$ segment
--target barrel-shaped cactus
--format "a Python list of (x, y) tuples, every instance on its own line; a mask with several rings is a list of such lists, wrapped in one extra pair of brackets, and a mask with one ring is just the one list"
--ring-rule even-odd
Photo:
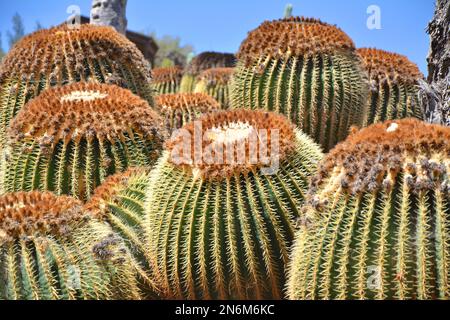
[[(144, 202), (148, 181), (149, 169), (145, 168), (129, 168), (127, 171), (115, 174), (107, 178), (103, 184), (96, 189), (92, 197), (86, 204), (84, 210), (107, 221), (114, 231), (123, 238), (130, 251), (136, 259), (138, 264), (144, 261), (144, 254), (142, 237), (143, 233)], [(145, 271), (141, 272), (145, 276)]]
[(72, 195), (84, 201), (91, 196), (95, 188), (103, 182), (109, 175), (126, 170), (129, 166), (148, 166), (153, 164), (159, 156), (166, 133), (163, 127), (163, 120), (144, 100), (133, 94), (128, 90), (112, 85), (89, 83), (77, 83), (50, 89), (28, 103), (13, 120), (8, 132), (8, 137), (3, 154), (2, 175), (3, 187), (6, 192), (38, 190), (47, 190), (62, 194)]
[(237, 56), (239, 61), (234, 73), (231, 92), (231, 101), (233, 108), (262, 109), (282, 113), (327, 150), (346, 137), (351, 125), (362, 125), (363, 117), (367, 105), (368, 85), (367, 76), (363, 69), (361, 58), (357, 55), (353, 42), (342, 30), (318, 20), (305, 18), (291, 18), (265, 22), (249, 34), (242, 44)]
[(245, 110), (211, 113), (186, 126), (166, 144), (168, 148), (150, 174), (148, 194), (145, 205), (146, 214), (145, 227), (148, 259), (153, 267), (154, 280), (163, 298), (200, 299), (275, 299), (282, 297), (289, 247), (293, 239), (294, 229), (306, 191), (309, 177), (315, 173), (316, 166), (322, 154), (319, 147), (308, 137), (299, 131), (283, 116), (272, 113)]
[(165, 119), (166, 129), (171, 133), (189, 122), (198, 118), (204, 114), (220, 110), (220, 104), (210, 96), (204, 93), (179, 93), (177, 94), (168, 94), (157, 96), (155, 102), (159, 112)]
[(81, 203), (76, 199), (66, 196), (57, 196), (51, 193), (34, 191), (29, 193), (21, 192), (2, 195), (0, 199), (0, 299), (14, 300), (29, 299), (139, 299), (140, 295), (133, 266), (129, 262), (129, 254), (123, 242), (111, 229), (108, 225), (83, 211)]
[(206, 70), (202, 72), (198, 78), (198, 81), (195, 87), (195, 92), (202, 92), (207, 94), (211, 96), (218, 101), (221, 105), (223, 109), (227, 109), (230, 105), (230, 83), (233, 73), (234, 68), (212, 68)]
[(204, 52), (196, 56), (192, 60), (186, 68), (181, 83), (180, 92), (187, 93), (194, 92), (196, 84), (198, 80), (198, 76), (205, 70), (213, 68), (225, 67), (226, 68), (230, 67), (234, 67), (236, 63), (236, 56), (230, 53)]
[(152, 105), (150, 76), (151, 72), (149, 64), (134, 44), (110, 27), (104, 27), (89, 25), (83, 25), (73, 28), (66, 24), (46, 30), (41, 30), (23, 38), (14, 46), (3, 60), (0, 69), (0, 150), (3, 144), (6, 132), (11, 120), (29, 100), (37, 96), (44, 90), (53, 86), (59, 86), (76, 82), (85, 81), (114, 84), (127, 88), (147, 101)]
[(174, 66), (170, 67), (166, 67), (156, 68), (152, 70), (152, 83), (157, 95), (160, 94), (174, 94), (179, 92), (180, 88), (181, 81), (183, 74), (183, 69), (178, 66)]
[(444, 299), (450, 298), (450, 147), (450, 128), (428, 124), (415, 119), (406, 119), (375, 124), (352, 135), (330, 153), (319, 167), (319, 172), (313, 179), (304, 209), (305, 218), (294, 245), (289, 269), (288, 296), (292, 299)]
[(357, 49), (358, 54), (362, 57), (365, 67), (368, 73), (371, 87), (369, 98), (369, 106), (366, 112), (364, 124), (369, 125), (387, 120), (414, 117), (421, 119), (423, 118), (421, 107), (419, 100), (419, 80), (424, 78), (418, 67), (406, 57), (398, 54), (376, 49), (367, 48)]

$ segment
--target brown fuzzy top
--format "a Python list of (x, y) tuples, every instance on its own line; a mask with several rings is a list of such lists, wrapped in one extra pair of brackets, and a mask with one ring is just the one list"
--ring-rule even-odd
[(189, 65), (187, 66), (186, 73), (194, 75), (198, 75), (203, 71), (207, 69), (222, 67), (234, 67), (236, 63), (236, 55), (229, 53), (207, 52), (203, 52), (193, 58)]
[(381, 187), (391, 187), (393, 180), (399, 171), (409, 174), (415, 178), (411, 182), (415, 189), (429, 188), (433, 187), (435, 181), (447, 180), (442, 187), (450, 189), (448, 178), (450, 171), (450, 128), (438, 125), (429, 124), (415, 119), (404, 119), (402, 120), (392, 120), (370, 126), (350, 135), (345, 141), (337, 145), (326, 157), (320, 166), (319, 172), (313, 179), (311, 190), (312, 194), (321, 189), (322, 184), (332, 177), (338, 180), (336, 186), (341, 187), (354, 195), (364, 191), (372, 191), (377, 190)]
[(49, 192), (42, 192), (34, 191), (32, 192), (21, 192), (11, 193), (0, 196), (0, 242), (5, 241), (11, 241), (22, 236), (31, 236), (39, 234), (44, 234), (67, 235), (70, 231), (70, 225), (74, 222), (83, 220), (89, 217), (82, 211), (82, 205), (80, 201), (74, 198), (67, 196), (57, 196)]
[(223, 85), (227, 85), (231, 79), (233, 75), (234, 71), (234, 68), (212, 68), (204, 71), (200, 74), (199, 79), (199, 80), (204, 81), (209, 84), (212, 85), (217, 85), (215, 84)]
[(336, 27), (315, 19), (309, 18), (298, 17), (294, 18), (271, 21), (267, 21), (263, 23), (256, 29), (250, 32), (241, 45), (237, 57), (245, 62), (247, 66), (252, 64), (262, 57), (267, 56), (275, 59), (279, 59), (294, 56), (301, 56), (306, 54), (327, 53), (333, 53), (338, 50), (351, 51), (355, 50), (354, 44), (350, 37), (340, 29)]
[(38, 78), (40, 73), (47, 74), (53, 69), (60, 69), (67, 68), (71, 70), (83, 70), (84, 60), (87, 56), (96, 59), (107, 58), (122, 64), (133, 64), (142, 72), (143, 78), (139, 81), (150, 81), (150, 65), (139, 50), (133, 43), (110, 27), (98, 26), (84, 24), (77, 28), (71, 29), (66, 23), (56, 27), (40, 30), (26, 36), (16, 43), (3, 60), (0, 70), (0, 80), (9, 77), (21, 77), (33, 74)]
[(128, 185), (128, 181), (132, 178), (148, 171), (148, 169), (140, 167), (133, 167), (128, 169), (124, 172), (118, 173), (108, 177), (99, 187), (97, 187), (92, 197), (86, 204), (84, 208), (86, 212), (89, 212), (96, 216), (102, 217), (105, 213), (105, 202), (112, 201), (115, 196)]
[(177, 82), (181, 81), (181, 79), (183, 75), (183, 70), (181, 67), (177, 66), (172, 66), (174, 67), (166, 67), (156, 68), (152, 70), (153, 83), (160, 83)]
[(39, 140), (42, 145), (52, 146), (62, 139), (66, 143), (70, 140), (89, 139), (96, 138), (100, 140), (113, 140), (124, 138), (125, 133), (133, 132), (161, 144), (166, 134), (163, 128), (163, 120), (145, 101), (128, 90), (112, 85), (89, 83), (77, 83), (47, 90), (27, 104), (12, 121), (9, 131), (9, 136), (12, 141), (19, 142), (26, 140)]
[(410, 61), (406, 56), (377, 49), (371, 48), (362, 48), (357, 50), (357, 52), (362, 58), (365, 67), (369, 74), (371, 80), (375, 80), (379, 81), (386, 80), (393, 80), (399, 78), (403, 79), (406, 82), (415, 82), (419, 79), (424, 78), (417, 65)]
[[(181, 128), (180, 135), (173, 136), (165, 145), (170, 153), (169, 162), (190, 171), (196, 177), (200, 177), (204, 179), (220, 179), (241, 173), (247, 173), (257, 168), (270, 166), (275, 159), (284, 160), (295, 148), (296, 139), (295, 128), (291, 122), (283, 116), (275, 113), (249, 110), (234, 110), (214, 113), (203, 116), (198, 121), (190, 123)], [(277, 131), (279, 136), (278, 143), (279, 147), (272, 151), (273, 142), (272, 138)], [(267, 152), (261, 154), (261, 150), (267, 150)], [(262, 160), (266, 156), (270, 161)]]
[(165, 114), (169, 112), (177, 110), (184, 111), (195, 111), (199, 113), (205, 113), (217, 110), (221, 108), (219, 103), (213, 98), (209, 95), (204, 93), (177, 93), (175, 94), (165, 94), (157, 96), (155, 99), (156, 104), (161, 114)]

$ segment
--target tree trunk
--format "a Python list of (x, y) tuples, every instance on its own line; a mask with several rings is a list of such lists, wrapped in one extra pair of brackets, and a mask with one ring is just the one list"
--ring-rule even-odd
[(125, 34), (127, 27), (126, 12), (126, 8), (127, 0), (93, 0), (92, 5), (90, 21), (91, 24), (107, 26), (111, 26), (115, 28), (119, 33)]
[(428, 30), (431, 40), (430, 50), (428, 58), (428, 84), (422, 82), (422, 96), (425, 108), (424, 109), (427, 120), (433, 122), (440, 122), (450, 126), (450, 0), (437, 0), (435, 14), (433, 19), (428, 26)]

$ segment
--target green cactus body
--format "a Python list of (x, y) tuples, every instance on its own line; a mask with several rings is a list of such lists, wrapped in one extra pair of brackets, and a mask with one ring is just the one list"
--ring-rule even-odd
[(181, 67), (177, 66), (170, 67), (156, 68), (152, 70), (152, 76), (153, 80), (152, 83), (157, 95), (164, 94), (174, 94), (179, 92), (180, 88), (181, 80), (183, 75), (183, 71)]
[(362, 57), (366, 69), (369, 75), (369, 79), (371, 83), (371, 88), (369, 96), (369, 107), (366, 113), (364, 124), (365, 126), (387, 120), (413, 117), (421, 119), (423, 118), (421, 107), (419, 100), (419, 86), (418, 81), (424, 78), (417, 65), (408, 60), (405, 56), (380, 50), (368, 48), (357, 49), (358, 54)]
[(284, 114), (301, 129), (310, 136), (326, 150), (345, 138), (351, 125), (362, 125), (363, 117), (366, 108), (368, 91), (367, 77), (352, 41), (342, 30), (315, 19), (297, 18), (290, 18), (264, 23), (254, 31), (250, 32), (247, 38), (241, 45), (238, 55), (239, 62), (235, 70), (231, 86), (231, 103), (233, 108), (263, 109)]
[(89, 83), (78, 83), (47, 90), (24, 107), (14, 119), (9, 130), (7, 143), (3, 154), (2, 183), (5, 192), (40, 190), (53, 191), (59, 195), (68, 194), (82, 200), (89, 199), (95, 188), (103, 182), (109, 175), (126, 170), (129, 166), (151, 166), (159, 156), (166, 133), (163, 127), (163, 120), (146, 102), (128, 90), (112, 85)]
[(198, 76), (205, 70), (213, 68), (225, 68), (234, 67), (236, 62), (236, 57), (232, 54), (228, 53), (208, 52), (203, 52), (192, 59), (185, 71), (181, 81), (180, 92), (185, 93), (190, 93), (194, 92), (198, 80)]
[(103, 184), (96, 189), (94, 194), (90, 200), (86, 203), (84, 210), (95, 216), (103, 218), (119, 236), (123, 239), (134, 259), (134, 264), (139, 272), (144, 287), (154, 293), (154, 285), (149, 276), (150, 266), (146, 263), (143, 239), (144, 201), (148, 185), (149, 169), (141, 168), (131, 168), (124, 172), (116, 174), (107, 178)]
[(220, 104), (210, 96), (204, 93), (180, 93), (178, 94), (170, 94), (157, 96), (155, 101), (159, 112), (165, 119), (165, 126), (169, 133), (171, 133), (186, 124), (198, 118), (204, 114), (217, 111), (221, 109)]
[(221, 105), (223, 109), (227, 109), (230, 105), (229, 83), (232, 77), (233, 72), (234, 68), (214, 68), (203, 71), (199, 77), (194, 92), (202, 92), (207, 94), (211, 96), (218, 101)]
[(29, 100), (37, 96), (48, 87), (59, 86), (84, 81), (113, 84), (127, 88), (147, 101), (152, 106), (151, 68), (149, 64), (135, 45), (111, 28), (89, 25), (82, 25), (77, 28), (71, 28), (66, 24), (46, 30), (41, 30), (25, 37), (17, 43), (3, 60), (0, 69), (0, 150), (3, 145), (7, 129), (12, 119)]
[(289, 267), (287, 291), (289, 299), (450, 299), (450, 158), (450, 128), (426, 124), (414, 118), (376, 124), (350, 136), (347, 140), (332, 150), (319, 167), (319, 172), (313, 179), (303, 210), (305, 214), (305, 222), (297, 235)]
[(108, 225), (83, 212), (81, 202), (68, 196), (57, 196), (51, 193), (34, 191), (29, 193), (22, 192), (7, 194), (0, 197), (0, 299), (13, 300), (24, 300), (113, 299), (140, 299), (140, 293), (135, 279), (136, 275), (129, 263), (129, 255), (121, 239), (114, 234)]
[[(173, 137), (167, 144), (168, 149), (150, 174), (148, 193), (145, 206), (146, 214), (145, 227), (148, 258), (153, 267), (154, 279), (165, 299), (281, 299), (285, 279), (284, 272), (296, 220), (300, 215), (300, 209), (309, 178), (315, 172), (317, 163), (322, 155), (319, 147), (308, 137), (299, 131), (283, 116), (264, 112), (240, 110), (214, 113), (183, 127), (185, 133), (189, 132), (189, 139), (184, 135)], [(246, 153), (242, 161), (237, 161), (240, 151)], [(270, 173), (263, 170), (278, 162)], [(268, 154), (263, 152), (264, 146), (271, 150)], [(276, 140), (279, 147), (275, 150)]]

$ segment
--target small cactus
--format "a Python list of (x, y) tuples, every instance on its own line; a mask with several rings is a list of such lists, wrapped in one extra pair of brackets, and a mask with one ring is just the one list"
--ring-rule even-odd
[[(172, 137), (164, 154), (150, 174), (148, 194), (145, 206), (146, 214), (145, 227), (148, 257), (153, 268), (153, 277), (164, 299), (279, 299), (283, 295), (285, 264), (287, 263), (289, 247), (293, 238), (296, 219), (300, 217), (299, 209), (303, 201), (309, 177), (315, 173), (317, 163), (322, 155), (319, 147), (308, 137), (299, 131), (283, 116), (272, 113), (244, 110), (211, 113), (181, 128), (185, 135)], [(273, 171), (265, 170), (272, 166)]]
[(450, 299), (450, 157), (450, 128), (425, 123), (413, 118), (376, 124), (350, 136), (346, 141), (338, 145), (325, 159), (319, 167), (319, 172), (313, 179), (304, 209), (308, 224), (304, 224), (297, 236), (289, 269), (288, 293), (289, 299)]
[(180, 89), (180, 85), (183, 74), (183, 69), (178, 66), (170, 66), (172, 67), (156, 68), (152, 70), (152, 75), (153, 81), (152, 83), (157, 95), (164, 94), (173, 94), (178, 93)]
[(92, 299), (140, 299), (140, 294), (133, 269), (129, 264), (129, 255), (121, 239), (114, 234), (108, 225), (92, 216), (85, 214), (79, 201), (67, 196), (57, 196), (51, 193), (34, 191), (29, 193), (22, 192), (0, 195), (0, 299), (12, 300), (37, 299), (43, 300)]
[(218, 101), (221, 105), (223, 109), (227, 109), (230, 105), (229, 89), (230, 85), (229, 86), (233, 73), (234, 68), (211, 68), (213, 69), (208, 69), (202, 72), (198, 78), (198, 81), (195, 88), (194, 92), (202, 92), (207, 94), (211, 96)]
[(29, 100), (37, 96), (43, 91), (50, 87), (85, 81), (113, 84), (127, 88), (152, 104), (150, 77), (150, 66), (136, 46), (124, 37), (109, 27), (103, 27), (86, 24), (75, 28), (71, 28), (65, 24), (46, 30), (41, 30), (24, 37), (14, 46), (3, 60), (0, 69), (0, 150), (3, 146), (6, 132), (11, 120)]
[(360, 58), (356, 53), (353, 41), (340, 29), (315, 19), (301, 18), (292, 18), (265, 22), (249, 34), (242, 44), (237, 56), (239, 61), (234, 73), (231, 92), (231, 103), (234, 108), (263, 109), (284, 114), (325, 149), (328, 150), (345, 138), (351, 125), (362, 125), (363, 116), (366, 109), (368, 90), (368, 81)]
[(210, 96), (204, 93), (181, 93), (177, 94), (169, 94), (157, 96), (155, 101), (159, 112), (165, 119), (165, 123), (167, 131), (170, 133), (180, 128), (185, 124), (198, 118), (203, 114), (220, 110), (220, 106), (218, 102)]
[(358, 54), (362, 57), (365, 68), (368, 72), (371, 85), (371, 89), (369, 97), (369, 107), (365, 115), (364, 126), (387, 120), (414, 117), (421, 119), (423, 118), (422, 112), (419, 100), (419, 80), (424, 78), (417, 65), (408, 60), (405, 56), (376, 49), (367, 48), (357, 49)]
[(180, 92), (185, 93), (189, 93), (194, 92), (197, 81), (197, 77), (201, 74), (202, 71), (213, 68), (226, 67), (234, 67), (236, 63), (236, 57), (232, 54), (228, 53), (208, 52), (203, 52), (192, 59), (185, 71), (181, 83)]
[(53, 191), (59, 195), (67, 194), (83, 200), (89, 199), (95, 188), (103, 182), (109, 175), (126, 170), (129, 166), (148, 166), (153, 164), (159, 156), (166, 132), (163, 128), (163, 120), (146, 102), (125, 89), (112, 85), (89, 83), (77, 83), (47, 90), (38, 97), (29, 102), (14, 119), (8, 133), (8, 140), (3, 155), (2, 182), (5, 192), (40, 190)]

